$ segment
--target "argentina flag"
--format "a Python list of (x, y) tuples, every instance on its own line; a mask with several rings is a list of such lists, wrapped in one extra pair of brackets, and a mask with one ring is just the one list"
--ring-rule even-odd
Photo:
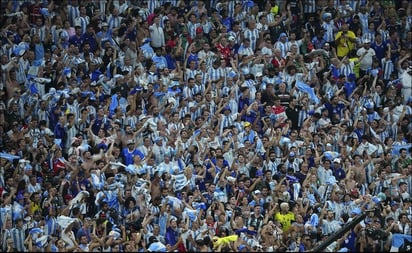
[(308, 94), (308, 95), (312, 102), (314, 102), (316, 104), (320, 103), (320, 101), (318, 97), (316, 95), (314, 91), (310, 86), (305, 83), (301, 81), (297, 80), (296, 83), (296, 87), (301, 91)]
[(167, 204), (169, 204), (171, 206), (172, 210), (176, 210), (182, 206), (182, 201), (176, 197), (171, 196), (167, 196)]
[(181, 172), (174, 176), (174, 191), (179, 191), (183, 189), (183, 188), (189, 184), (189, 180), (187, 180), (187, 179), (183, 172)]
[(198, 210), (196, 210), (190, 209), (186, 207), (183, 212), (182, 215), (184, 219), (187, 217), (188, 217), (191, 222), (195, 222), (197, 220)]

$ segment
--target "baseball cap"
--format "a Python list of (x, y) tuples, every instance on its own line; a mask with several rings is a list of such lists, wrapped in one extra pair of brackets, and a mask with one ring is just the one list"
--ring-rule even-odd
[(398, 202), (394, 201), (391, 201), (390, 204), (390, 206), (393, 206), (398, 205), (399, 206)]
[(196, 30), (196, 34), (202, 33), (203, 32), (203, 28), (201, 27), (197, 27)]

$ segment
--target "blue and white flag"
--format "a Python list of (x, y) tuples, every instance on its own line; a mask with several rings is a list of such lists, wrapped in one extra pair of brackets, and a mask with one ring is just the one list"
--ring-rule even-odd
[(392, 145), (392, 155), (395, 156), (399, 156), (400, 154), (400, 149), (405, 148), (408, 154), (410, 155), (409, 150), (412, 146), (412, 145), (411, 143), (404, 145), (396, 145), (398, 144)]
[(37, 89), (36, 83), (31, 83), (30, 86), (30, 93), (31, 95), (38, 94), (39, 92), (38, 87)]
[(13, 54), (17, 56), (21, 56), (24, 55), (24, 54), (26, 51), (25, 47), (19, 46), (18, 46), (13, 50)]
[(177, 161), (178, 166), (180, 171), (184, 171), (183, 170), (186, 166), (185, 162), (184, 162), (180, 157)]
[(308, 94), (311, 101), (315, 103), (315, 104), (319, 104), (320, 102), (319, 98), (316, 95), (314, 91), (310, 86), (305, 83), (301, 81), (297, 80), (296, 83), (296, 87), (301, 91)]
[(1, 152), (0, 153), (0, 158), (4, 158), (8, 160), (9, 162), (13, 162), (13, 160), (18, 159), (20, 159), (20, 156), (9, 154), (11, 153)]
[(301, 186), (299, 182), (295, 182), (294, 184), (293, 182), (293, 188), (294, 190), (293, 195), (294, 201), (298, 201), (297, 200), (299, 196), (299, 194), (301, 187)]
[(63, 73), (66, 77), (71, 78), (71, 68), (67, 67), (66, 66), (63, 70)]
[(311, 193), (307, 195), (307, 197), (309, 201), (310, 205), (314, 205), (317, 201), (314, 194)]
[(126, 166), (125, 170), (129, 173), (133, 175), (139, 174), (138, 173), (136, 166), (132, 164), (128, 164), (130, 165)]
[(41, 236), (35, 240), (34, 241), (35, 245), (39, 248), (45, 248), (47, 246), (48, 242), (49, 235), (45, 235)]
[(189, 217), (189, 219), (191, 222), (195, 222), (197, 220), (198, 210), (196, 210), (190, 209), (186, 207), (183, 212), (182, 215), (184, 219), (187, 217)]
[(412, 246), (412, 235), (408, 235), (396, 233), (394, 234), (392, 234), (392, 241), (391, 245), (390, 252), (411, 252)]
[(311, 226), (316, 227), (318, 226), (319, 222), (319, 218), (317, 214), (315, 213), (313, 214), (312, 214), (310, 218), (310, 222)]
[(34, 241), (35, 240), (39, 237), (39, 235), (44, 233), (44, 231), (40, 228), (36, 227), (31, 229), (30, 229), (29, 233)]
[(333, 176), (330, 177), (324, 182), (328, 185), (332, 185), (332, 186), (337, 183), (337, 181), (335, 177)]
[(149, 184), (147, 183), (149, 182), (144, 179), (141, 178), (137, 179), (137, 180), (135, 184), (135, 187), (139, 188), (144, 186), (145, 184)]
[(147, 250), (150, 252), (166, 252), (167, 250), (165, 245), (160, 242), (152, 242), (154, 243), (150, 244), (149, 248)]
[(191, 182), (188, 180), (187, 179), (183, 172), (180, 172), (180, 173), (174, 176), (175, 177), (174, 188), (175, 191), (179, 191), (181, 190)]
[(196, 209), (197, 210), (203, 209), (205, 212), (207, 209), (207, 205), (203, 202), (192, 202), (192, 207)]
[(72, 218), (67, 216), (61, 215), (57, 217), (57, 222), (59, 226), (60, 226), (62, 230), (66, 229), (70, 224), (78, 220), (76, 219), (78, 218)]
[(114, 94), (111, 98), (111, 104), (110, 102), (109, 108), (110, 114), (114, 114), (114, 110), (118, 107), (119, 103), (117, 98), (117, 94)]
[(282, 146), (286, 144), (291, 142), (290, 138), (283, 136), (282, 135), (279, 141), (279, 144)]
[(175, 210), (181, 207), (182, 205), (182, 201), (176, 197), (171, 196), (167, 196), (168, 203), (166, 204), (168, 204), (173, 208), (171, 209)]
[(41, 7), (40, 12), (44, 17), (48, 17), (49, 16), (49, 12), (48, 8), (42, 8)]
[(12, 218), (15, 222), (16, 219), (23, 218), (23, 212), (24, 206), (19, 203), (15, 201), (13, 204)]
[(333, 151), (325, 151), (324, 153), (324, 157), (332, 161), (334, 159), (340, 157), (340, 153)]

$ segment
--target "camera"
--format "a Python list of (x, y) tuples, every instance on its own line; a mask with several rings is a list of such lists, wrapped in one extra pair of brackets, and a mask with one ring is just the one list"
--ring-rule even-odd
[(366, 228), (365, 233), (366, 235), (374, 240), (386, 240), (389, 235), (390, 234), (381, 229), (378, 229), (371, 227), (370, 228)]

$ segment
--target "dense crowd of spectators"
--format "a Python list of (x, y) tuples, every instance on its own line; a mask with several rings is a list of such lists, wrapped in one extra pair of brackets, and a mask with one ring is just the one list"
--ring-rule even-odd
[(412, 242), (412, 168), (411, 151), (412, 1), (364, 1), (345, 0), (189, 1), (66, 0), (62, 1), (2, 1), (1, 21), (0, 140), (0, 243), (2, 252), (66, 252), (124, 252), (165, 251), (169, 252), (252, 251), (311, 251), (362, 214), (367, 216), (328, 246), (326, 251), (402, 251)]

